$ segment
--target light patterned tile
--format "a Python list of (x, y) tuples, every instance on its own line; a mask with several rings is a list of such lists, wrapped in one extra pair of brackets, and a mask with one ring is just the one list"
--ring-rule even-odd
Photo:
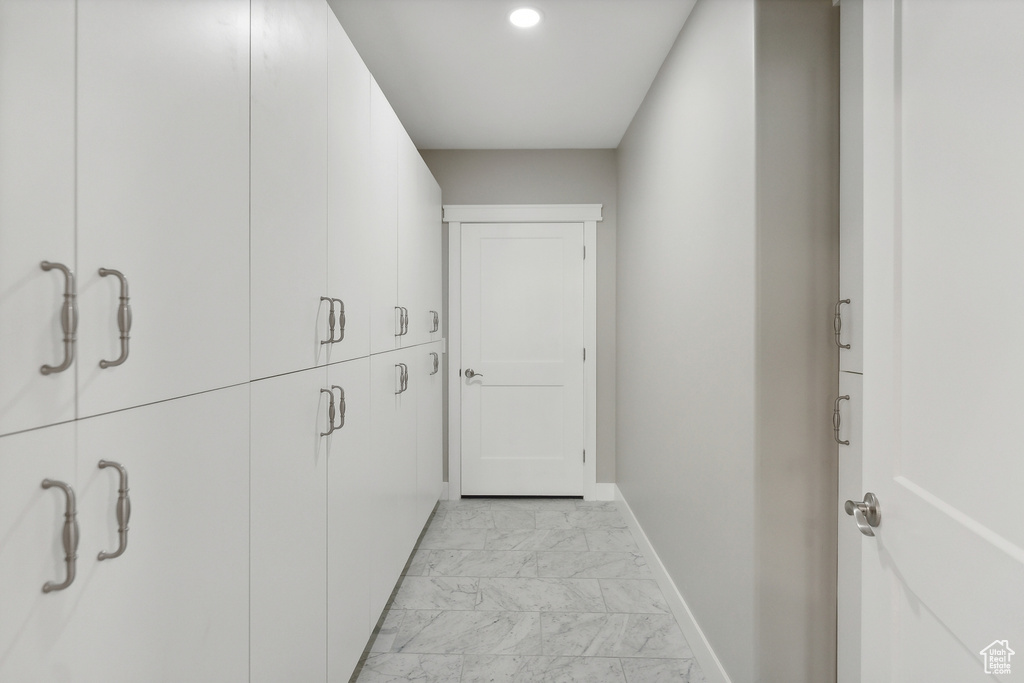
[(530, 550), (534, 551), (551, 550), (587, 550), (587, 542), (583, 532), (575, 529), (545, 530), (493, 530), (489, 532), (484, 547), (489, 550)]
[(564, 498), (550, 498), (539, 497), (535, 498), (510, 498), (492, 499), (492, 503), (491, 508), (495, 510), (500, 509), (520, 509), (543, 510), (572, 510), (576, 508), (576, 499)]
[(495, 528), (500, 529), (532, 529), (536, 528), (535, 510), (528, 509), (498, 508), (491, 511)]
[(482, 509), (451, 509), (446, 511), (445, 518), (441, 524), (441, 528), (448, 529), (491, 529), (495, 527), (494, 520), (490, 510)]
[(692, 658), (692, 653), (672, 615), (650, 614), (614, 614), (542, 613), (543, 654), (564, 656), (641, 657), (664, 658)]
[(355, 683), (394, 683), (412, 681), (420, 683), (459, 683), (463, 666), (463, 658), (458, 655), (376, 653), (368, 656), (357, 678)]
[(591, 501), (579, 500), (575, 502), (578, 509), (586, 509), (619, 512), (619, 504), (614, 501)]
[(397, 592), (391, 609), (404, 610), (473, 610), (478, 601), (479, 585), (480, 579), (469, 577), (446, 577), (406, 576)]
[(629, 529), (612, 528), (614, 529), (588, 529), (584, 531), (589, 549), (595, 551), (632, 552), (637, 553), (639, 549)]
[(483, 549), (488, 533), (488, 529), (445, 529), (431, 526), (425, 533), (420, 542), (419, 548), (428, 550), (439, 549)]
[(599, 581), (608, 612), (671, 614), (671, 610), (655, 580), (615, 579), (601, 579)]
[(439, 502), (439, 509), (444, 510), (448, 510), (457, 509), (461, 510), (470, 509), (490, 509), (492, 504), (492, 499), (465, 498), (454, 500), (444, 500)]
[(581, 508), (577, 508), (566, 511), (554, 510), (550, 511), (538, 510), (536, 514), (536, 524), (538, 529), (563, 529), (568, 528), (599, 529), (626, 528), (626, 523), (620, 514), (616, 511)]
[(465, 655), (462, 683), (625, 683), (621, 662), (615, 658), (577, 657), (513, 656)]
[(538, 576), (543, 577), (588, 578), (649, 578), (653, 575), (643, 556), (638, 552), (621, 552), (591, 551), (589, 552), (542, 552), (537, 554)]
[(535, 612), (436, 611), (414, 611), (406, 613), (391, 650), (399, 652), (451, 654), (541, 654), (540, 627), (540, 614)]
[(700, 667), (695, 660), (691, 659), (625, 659), (621, 661), (628, 683), (706, 683), (706, 679)]
[(418, 548), (410, 558), (404, 571), (404, 575), (415, 576), (420, 576), (426, 574), (428, 554), (433, 551)]
[(374, 637), (372, 645), (370, 649), (371, 652), (386, 652), (391, 650), (401, 622), (405, 615), (405, 612), (393, 609), (389, 609), (386, 613), (384, 619)]
[(544, 579), (522, 578), (485, 578), (480, 580), (478, 610), (495, 610), (532, 612), (543, 611), (574, 612), (593, 612), (604, 611), (605, 607), (598, 581), (594, 579)]
[(536, 552), (517, 551), (458, 550), (432, 550), (424, 557), (422, 575), (457, 577), (465, 576), (480, 577), (537, 577), (537, 556)]

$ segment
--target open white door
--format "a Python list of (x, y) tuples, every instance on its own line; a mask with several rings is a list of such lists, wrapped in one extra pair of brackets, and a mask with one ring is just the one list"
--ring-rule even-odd
[(462, 224), (461, 300), (462, 396), (462, 495), (583, 495), (584, 463), (584, 223)]
[[(873, 683), (933, 681), (1024, 681), (1024, 459), (1020, 440), (1024, 410), (1024, 316), (1020, 315), (1024, 279), (1024, 3), (1014, 0), (863, 0), (864, 153), (864, 263), (863, 488), (878, 496), (881, 519), (872, 536), (861, 536), (861, 680)], [(840, 567), (840, 582), (851, 579), (850, 567)], [(845, 533), (860, 533), (851, 516)]]

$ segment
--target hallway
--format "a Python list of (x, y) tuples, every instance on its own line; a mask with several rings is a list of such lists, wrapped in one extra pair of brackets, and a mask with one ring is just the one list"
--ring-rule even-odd
[(416, 549), (354, 680), (358, 683), (421, 681), (425, 683), (571, 683), (582, 680), (591, 683), (704, 683), (704, 677), (616, 503), (561, 499), (465, 499), (440, 502)]

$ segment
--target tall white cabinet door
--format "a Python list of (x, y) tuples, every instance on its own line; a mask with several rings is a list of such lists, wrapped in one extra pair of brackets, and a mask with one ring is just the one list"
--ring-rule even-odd
[(370, 74), (330, 8), (321, 3), (322, 10), (328, 14), (328, 181), (328, 289), (331, 297), (339, 298), (344, 306), (344, 333), (339, 332), (340, 342), (329, 345), (328, 352), (331, 362), (369, 355), (370, 350), (371, 281), (374, 271), (376, 215), (373, 202), (374, 185), (368, 170), (372, 162), (370, 143)]
[[(90, 415), (243, 382), (248, 379), (249, 205), (249, 0), (138, 2), (134, 0), (78, 0), (78, 164), (78, 277), (81, 311), (78, 370), (80, 415)], [(100, 360), (117, 360), (122, 356), (118, 324), (119, 284), (116, 276), (99, 277), (99, 268), (116, 269), (127, 277), (134, 320), (130, 330), (129, 356), (122, 365), (101, 369)]]
[(400, 313), (395, 307), (402, 305), (398, 300), (398, 152), (397, 143), (401, 126), (393, 110), (375, 81), (371, 80), (370, 107), (371, 162), (369, 166), (372, 187), (373, 213), (366, 228), (371, 236), (371, 250), (368, 255), (371, 278), (370, 344), (372, 352), (381, 352), (396, 348), (400, 324)]
[(397, 138), (398, 156), (398, 304), (408, 310), (405, 334), (397, 338), (400, 346), (406, 347), (424, 343), (429, 340), (429, 327), (427, 323), (427, 294), (424, 288), (426, 276), (425, 231), (421, 184), (423, 160), (405, 131), (400, 130)]
[[(376, 621), (394, 588), (415, 541), (415, 503), (417, 483), (416, 464), (416, 406), (415, 389), (419, 379), (414, 377), (415, 361), (409, 350), (371, 356), (371, 432), (372, 436), (371, 479), (371, 508), (367, 518), (371, 526), (371, 621)], [(408, 373), (408, 380), (403, 384), (403, 363)]]
[(421, 285), (425, 298), (427, 339), (432, 342), (443, 339), (442, 253), (442, 195), (440, 187), (427, 166), (421, 159), (419, 183), (422, 221), (422, 248), (423, 268)]
[(840, 371), (863, 373), (863, 301), (864, 127), (863, 11), (861, 0), (841, 6), (840, 54), (842, 78), (840, 84), (840, 125), (843, 132), (840, 141), (840, 292), (835, 315), (836, 343), (839, 347)]
[(64, 302), (65, 282), (60, 270), (42, 271), (41, 261), (57, 262), (75, 269), (74, 235), (75, 31), (75, 1), (0, 0), (0, 215), (0, 351), (0, 435), (74, 418), (75, 368), (45, 376), (39, 370), (44, 365), (60, 366), (64, 358), (65, 349), (60, 310)]
[(439, 342), (417, 347), (416, 370), (417, 423), (417, 518), (423, 521), (430, 513), (441, 494), (443, 474), (443, 448), (442, 379), (444, 375), (443, 344)]
[(73, 664), (57, 650), (56, 645), (65, 625), (76, 613), (82, 582), (79, 578), (65, 590), (43, 594), (42, 587), (47, 582), (63, 583), (67, 574), (62, 538), (66, 509), (65, 496), (60, 488), (42, 489), (41, 484), (44, 479), (60, 480), (77, 491), (75, 464), (75, 424), (66, 424), (0, 438), (0, 585), (2, 589), (2, 607), (0, 611), (0, 681), (50, 681), (67, 680)]
[[(248, 632), (248, 516), (249, 512), (248, 435), (249, 390), (244, 385), (78, 421), (78, 469), (81, 536), (75, 622), (63, 632), (60, 646), (74, 663), (72, 680), (124, 682), (167, 680), (210, 681), (244, 680), (247, 674)], [(124, 553), (99, 562), (99, 552), (115, 553), (120, 547), (116, 509), (122, 480), (116, 467), (99, 468), (100, 461), (114, 461), (126, 469), (131, 510)]]
[(324, 0), (255, 0), (252, 4), (251, 157), (251, 376), (259, 378), (316, 366), (326, 361), (327, 347), (330, 303), (320, 300), (328, 294), (327, 281), (327, 16)]
[(327, 383), (327, 369), (319, 368), (251, 383), (251, 496), (250, 537), (251, 559), (251, 682), (292, 680), (321, 681), (326, 680), (327, 564), (326, 539), (328, 439), (320, 435), (329, 431), (330, 390)]
[(370, 495), (367, 488), (370, 477), (370, 360), (366, 358), (329, 366), (329, 382), (339, 399), (338, 429), (329, 437), (327, 520), (327, 651), (328, 681), (344, 683), (349, 680), (370, 635), (369, 562), (371, 555), (368, 523)]

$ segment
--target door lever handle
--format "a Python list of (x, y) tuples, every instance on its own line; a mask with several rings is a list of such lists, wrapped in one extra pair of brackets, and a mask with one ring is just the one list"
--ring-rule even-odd
[(864, 501), (860, 501), (846, 500), (844, 507), (845, 511), (849, 516), (854, 516), (858, 527), (862, 534), (873, 537), (875, 534), (872, 528), (880, 525), (881, 518), (880, 505), (877, 497), (873, 493), (869, 492), (865, 494)]
[(473, 369), (469, 368), (465, 370), (465, 377), (471, 379), (478, 376), (483, 378), (484, 374), (475, 372)]

